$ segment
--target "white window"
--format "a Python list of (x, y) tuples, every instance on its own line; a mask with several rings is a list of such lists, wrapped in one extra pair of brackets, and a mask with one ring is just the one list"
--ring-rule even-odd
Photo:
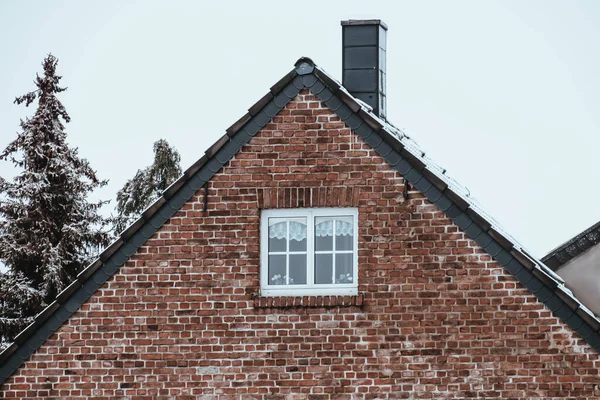
[(265, 296), (341, 295), (357, 295), (357, 284), (358, 210), (354, 208), (311, 208), (309, 209), (289, 209), (263, 210), (261, 217), (261, 294)]

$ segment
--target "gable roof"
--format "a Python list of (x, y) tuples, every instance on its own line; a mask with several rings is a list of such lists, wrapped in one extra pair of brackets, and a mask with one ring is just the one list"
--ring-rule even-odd
[(600, 221), (554, 249), (541, 259), (548, 267), (555, 271), (573, 259), (576, 258), (600, 242)]
[(269, 92), (250, 108), (247, 113), (226, 130), (226, 134), (210, 147), (201, 158), (190, 167), (130, 226), (90, 265), (79, 274), (76, 280), (57, 296), (56, 300), (37, 316), (32, 324), (19, 334), (12, 345), (0, 353), (0, 385), (11, 375), (85, 302), (165, 223), (247, 143), (303, 89), (307, 89), (322, 101), (412, 185), (449, 217), (452, 221), (540, 300), (600, 353), (600, 320), (578, 300), (564, 284), (563, 280), (544, 264), (531, 256), (469, 197), (466, 190), (445, 174), (444, 170), (431, 161), (412, 139), (389, 123), (377, 117), (368, 106), (348, 93), (339, 83), (314, 64), (311, 59), (303, 57), (296, 62), (295, 68), (271, 87)]

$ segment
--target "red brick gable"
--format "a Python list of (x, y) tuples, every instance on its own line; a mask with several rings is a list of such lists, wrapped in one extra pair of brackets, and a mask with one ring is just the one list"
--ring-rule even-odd
[[(304, 90), (210, 180), (206, 214), (202, 188), (168, 221), (2, 386), (4, 398), (81, 397), (265, 399), (446, 398), (598, 398), (598, 354), (552, 313), (414, 188), (405, 188), (405, 180), (315, 97)], [(359, 300), (328, 307), (297, 305), (293, 307), (256, 303), (259, 285), (259, 234), (260, 208), (346, 206), (359, 207)]]

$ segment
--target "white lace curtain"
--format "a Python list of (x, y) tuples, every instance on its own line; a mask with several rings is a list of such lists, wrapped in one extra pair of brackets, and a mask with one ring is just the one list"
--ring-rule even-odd
[[(293, 221), (289, 221), (290, 232), (289, 233), (289, 239), (292, 240), (300, 241), (306, 238), (307, 234), (307, 226), (301, 223)], [(283, 221), (269, 226), (269, 238), (286, 239), (287, 221)]]
[[(333, 236), (333, 231), (334, 223), (335, 221), (335, 228), (336, 236), (353, 236), (353, 228), (352, 223), (346, 221), (336, 220), (326, 220), (315, 225), (315, 232), (316, 236)], [(307, 225), (294, 221), (289, 221), (289, 239), (299, 241), (304, 240), (307, 236)], [(287, 221), (283, 221), (269, 226), (269, 238), (286, 239)]]

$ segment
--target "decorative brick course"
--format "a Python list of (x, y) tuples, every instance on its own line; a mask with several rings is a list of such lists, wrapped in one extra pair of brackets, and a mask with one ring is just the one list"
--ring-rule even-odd
[[(557, 398), (588, 399), (600, 397), (599, 355), (462, 232), (446, 216), (411, 187), (331, 112), (304, 90), (209, 182), (206, 210), (202, 188), (0, 388), (2, 398), (253, 399), (434, 399), (479, 398), (541, 399)], [(260, 209), (351, 206), (359, 208), (359, 297), (264, 298), (259, 294)]]
[(294, 297), (290, 296), (286, 297), (270, 297), (258, 296), (254, 298), (254, 308), (306, 308), (310, 307), (315, 308), (355, 307), (361, 307), (363, 304), (364, 298), (362, 294), (351, 296), (338, 296), (334, 295), (318, 296), (308, 296)]

